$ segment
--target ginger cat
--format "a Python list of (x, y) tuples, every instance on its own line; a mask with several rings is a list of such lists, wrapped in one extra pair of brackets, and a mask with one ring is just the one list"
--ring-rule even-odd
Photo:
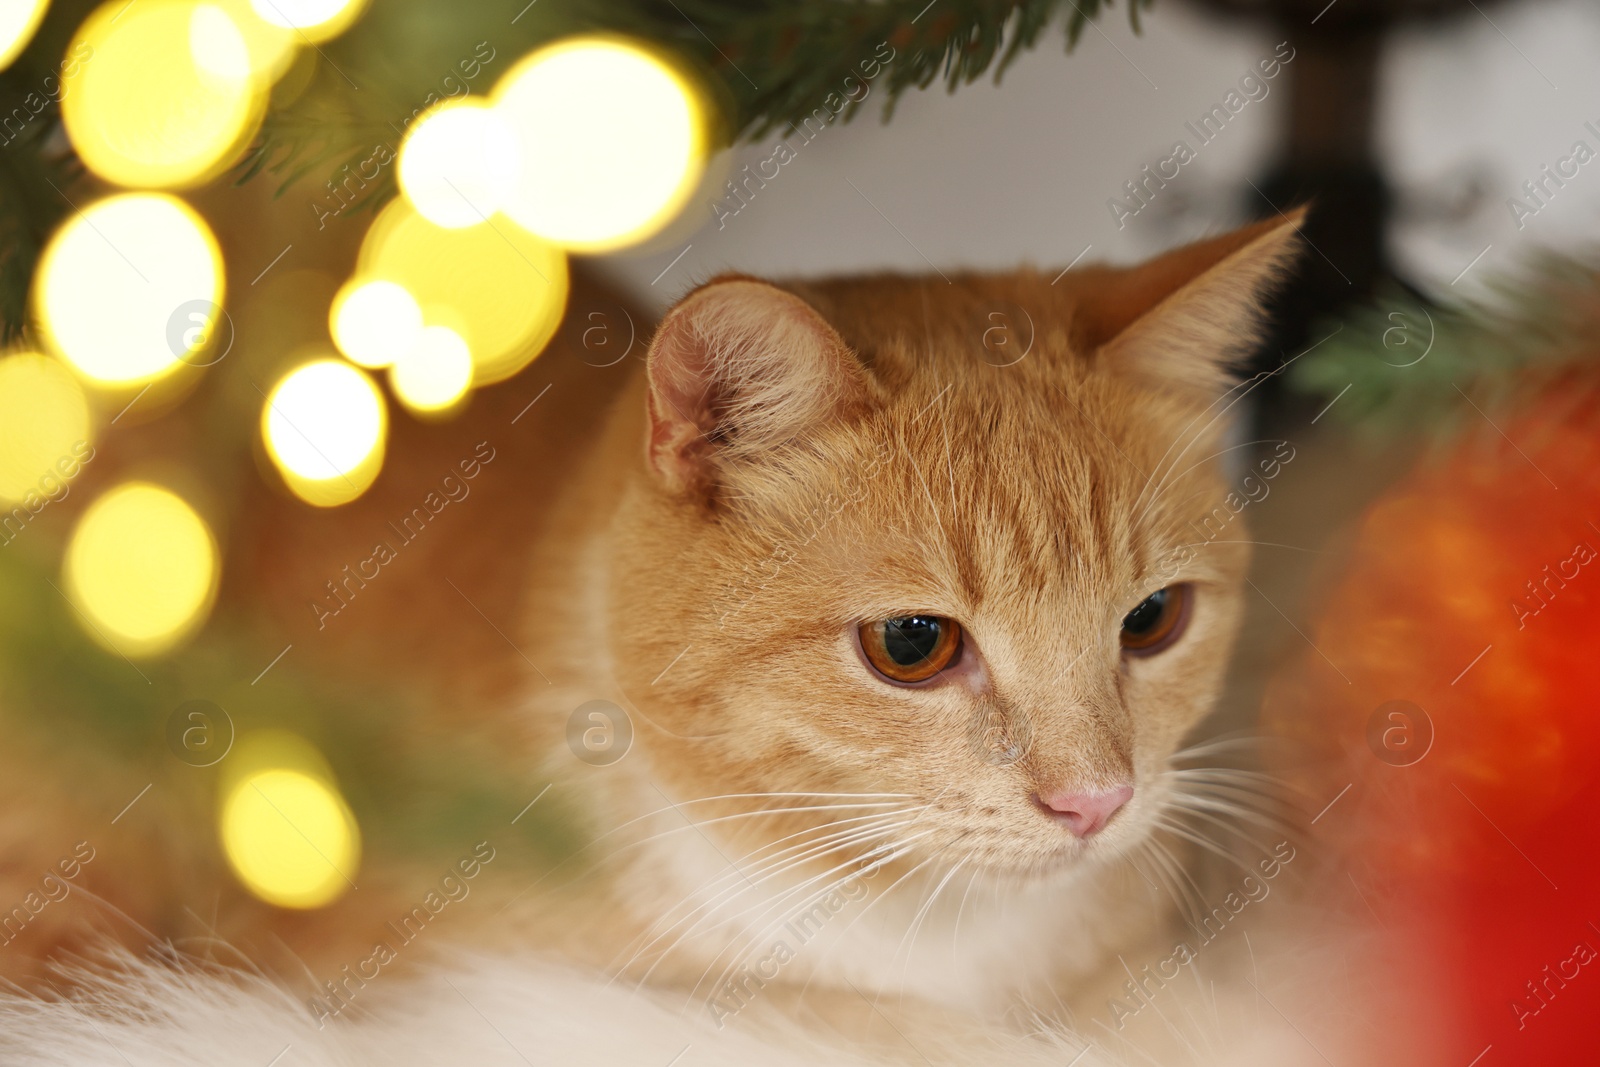
[[(782, 285), (726, 276), (689, 293), (661, 322), (647, 355), (580, 382), (567, 371), (516, 472), (470, 526), (404, 549), (409, 575), (347, 586), (349, 601), (308, 603), (307, 595), (368, 547), (358, 534), (405, 510), (408, 492), (379, 489), (340, 514), (272, 515), (242, 552), (272, 579), (254, 606), (284, 634), (317, 632), (305, 654), (342, 664), (352, 680), (410, 668), (445, 697), (440, 718), (503, 739), (592, 831), (571, 876), (502, 886), (431, 945), (461, 950), (455, 958), (405, 949), (391, 935), (413, 896), (380, 873), (323, 916), (276, 916), (230, 889), (212, 928), (231, 939), (272, 924), (306, 960), (311, 981), (289, 986), (215, 965), (171, 960), (74, 971), (76, 1000), (7, 998), (0, 1043), (11, 1063), (121, 1063), (126, 1051), (168, 1063), (558, 1063), (1179, 1062), (1322, 1062), (1295, 1025), (1267, 1014), (1231, 962), (1239, 946), (1204, 949), (1212, 988), (1202, 993), (1191, 960), (1234, 914), (1307, 868), (1288, 837), (1261, 832), (1230, 861), (1208, 857), (1188, 823), (1236, 810), (1246, 779), (1206, 765), (1213, 747), (1184, 748), (1221, 693), (1250, 556), (1243, 532), (1196, 542), (1196, 528), (1229, 491), (1220, 462), (1240, 391), (1229, 369), (1255, 340), (1260, 301), (1294, 258), (1297, 219), (1248, 227), (1131, 268), (937, 278), (885, 276)], [(998, 359), (984, 340), (998, 309), (1022, 309), (1033, 330)], [(503, 397), (456, 444), (510, 432)], [(184, 852), (170, 888), (215, 877), (215, 861)], [(117, 902), (159, 931), (163, 906), (129, 892)], [(1186, 916), (1191, 886), (1208, 904)]]

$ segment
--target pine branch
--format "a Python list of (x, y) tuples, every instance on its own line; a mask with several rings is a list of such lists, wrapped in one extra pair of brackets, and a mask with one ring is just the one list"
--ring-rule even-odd
[(94, 6), (95, 0), (57, 0), (27, 48), (0, 75), (0, 344), (16, 341), (27, 320), (27, 299), (37, 260), (50, 233), (73, 210), (70, 186), (83, 172), (60, 131), (59, 96), (68, 88), (60, 79), (63, 54), (73, 33)]
[[(305, 176), (336, 183), (342, 168), (371, 154), (371, 136), (393, 131), (396, 150), (405, 122), (440, 98), (435, 73), (481, 38), (503, 54), (520, 55), (546, 41), (577, 32), (617, 32), (659, 42), (706, 70), (726, 113), (720, 140), (757, 139), (778, 127), (853, 118), (873, 95), (883, 99), (886, 121), (903, 92), (942, 80), (951, 92), (994, 69), (997, 80), (1023, 49), (1033, 47), (1055, 18), (1065, 12), (1066, 48), (1072, 49), (1088, 24), (1114, 0), (817, 0), (799, 4), (763, 0), (613, 0), (609, 3), (538, 5), (508, 31), (498, 20), (484, 22), (472, 8), (430, 41), (430, 58), (408, 70), (395, 68), (393, 49), (383, 43), (394, 27), (373, 24), (378, 17), (400, 24), (412, 16), (405, 5), (376, 10), (350, 35), (328, 46), (332, 63), (348, 69), (363, 88), (359, 97), (321, 67), (317, 84), (293, 105), (270, 114), (257, 147), (238, 172), (241, 182), (265, 170), (280, 178), (280, 190)], [(383, 202), (395, 188), (391, 169), (363, 193), (356, 209)], [(1154, 0), (1129, 0), (1130, 19), (1137, 30), (1139, 10)]]
[[(994, 67), (997, 80), (1022, 49), (1033, 47), (1049, 24), (1066, 8), (1067, 49), (1074, 47), (1083, 30), (1112, 0), (884, 0), (874, 3), (835, 0), (802, 4), (771, 2), (754, 5), (736, 0), (669, 0), (664, 4), (647, 4), (643, 12), (654, 19), (653, 37), (672, 42), (716, 71), (736, 102), (731, 139), (759, 137), (776, 126), (799, 123), (816, 112), (831, 93), (853, 99), (851, 86), (862, 82), (863, 65), (883, 57), (877, 46), (885, 43), (893, 56), (878, 90), (887, 98), (886, 113), (907, 88), (925, 88), (941, 78), (951, 92)], [(1130, 17), (1137, 29), (1139, 8), (1154, 0), (1130, 0)], [(853, 115), (861, 104), (854, 102), (845, 116)]]
[(47, 146), (54, 122), (41, 116), (0, 147), (0, 343), (10, 343), (18, 338), (28, 318), (27, 302), (34, 270), (48, 236), (72, 209), (65, 191), (82, 170), (73, 157), (49, 153)]
[(1551, 389), (1574, 373), (1593, 373), (1595, 336), (1600, 329), (1600, 303), (1594, 298), (1600, 279), (1600, 260), (1583, 261), (1551, 255), (1530, 265), (1518, 278), (1498, 281), (1492, 298), (1479, 304), (1427, 302), (1410, 293), (1392, 291), (1346, 319), (1338, 335), (1289, 371), (1288, 382), (1297, 391), (1335, 401), (1328, 417), (1350, 425), (1381, 446), (1405, 436), (1448, 439), (1463, 423), (1481, 419), (1462, 399), (1463, 391), (1489, 411), (1512, 405)]
[[(1069, 52), (1087, 27), (1113, 0), (622, 0), (548, 0), (525, 8), (509, 23), (505, 4), (468, 0), (447, 7), (432, 0), (391, 0), (372, 7), (349, 32), (300, 58), (316, 68), (311, 82), (293, 101), (270, 108), (255, 145), (233, 172), (238, 183), (270, 175), (279, 193), (309, 181), (319, 219), (371, 210), (395, 195), (393, 159), (408, 123), (441, 99), (469, 92), (484, 94), (517, 57), (542, 44), (578, 32), (609, 31), (657, 42), (702, 68), (724, 114), (717, 140), (727, 145), (788, 126), (851, 120), (869, 100), (881, 99), (886, 122), (903, 92), (942, 81), (951, 92), (993, 70), (997, 80), (1023, 49), (1033, 47), (1053, 21), (1062, 18)], [(52, 101), (14, 143), (0, 151), (0, 332), (9, 340), (24, 326), (29, 282), (45, 238), (67, 211), (75, 161), (48, 157), (47, 146), (60, 143), (57, 107)], [(0, 76), (0, 103), (21, 99), (51, 71), (95, 0), (57, 0), (25, 56)], [(1130, 20), (1137, 31), (1140, 11), (1154, 0), (1128, 0)], [(390, 162), (369, 165), (380, 145)], [(481, 67), (476, 81), (461, 72)], [(498, 59), (479, 62), (486, 49)]]

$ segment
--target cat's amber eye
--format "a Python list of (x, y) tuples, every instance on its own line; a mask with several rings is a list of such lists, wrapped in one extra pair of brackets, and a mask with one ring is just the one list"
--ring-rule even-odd
[(954, 663), (961, 649), (962, 632), (958, 623), (948, 617), (918, 614), (898, 617), (862, 624), (858, 630), (861, 647), (873, 669), (890, 681), (903, 684), (917, 683), (930, 679)]
[(1123, 651), (1136, 655), (1151, 655), (1171, 646), (1181, 634), (1186, 624), (1193, 593), (1188, 585), (1178, 584), (1158, 590), (1134, 607), (1123, 619), (1120, 636)]

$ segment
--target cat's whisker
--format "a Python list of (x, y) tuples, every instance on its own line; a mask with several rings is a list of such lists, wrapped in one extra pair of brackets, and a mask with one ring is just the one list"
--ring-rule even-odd
[(777, 909), (779, 915), (766, 926), (749, 934), (742, 942), (727, 945), (709, 961), (700, 978), (690, 992), (691, 1000), (719, 960), (729, 953), (734, 953), (731, 961), (710, 987), (714, 990), (721, 988), (728, 977), (751, 953), (760, 949), (773, 931), (793, 922), (796, 917), (805, 914), (813, 905), (839, 889), (858, 872), (853, 871), (831, 877), (853, 864), (845, 863), (806, 881), (799, 889), (827, 878), (831, 879), (808, 893), (796, 904), (786, 908), (776, 904), (770, 905), (761, 912), (763, 917)]
[[(1199, 440), (1204, 439), (1216, 422), (1227, 415), (1234, 407), (1271, 378), (1284, 372), (1297, 361), (1318, 345), (1313, 345), (1274, 368), (1262, 371), (1234, 386), (1215, 400), (1196, 416), (1181, 430), (1148, 478), (1146, 484), (1135, 501), (1135, 507), (1143, 497), (1155, 475), (1166, 461), (1166, 457), (1194, 424), (1209, 411), (1226, 401), (1224, 405), (1216, 411), (1202, 428), (1190, 437), (1189, 442), (1172, 460), (1172, 469)], [(1138, 517), (1141, 522), (1148, 509), (1147, 504)], [(1342, 326), (1333, 333), (1342, 331)]]
[[(713, 897), (694, 907), (636, 952), (634, 959), (698, 914), (705, 913), (666, 948), (651, 967), (651, 971), (680, 944), (710, 919), (717, 918), (712, 928), (731, 924), (741, 917), (763, 906), (761, 901), (741, 912), (718, 917), (717, 910), (741, 896), (801, 865), (895, 832), (916, 822), (914, 818), (835, 832), (817, 840), (804, 842), (785, 851), (788, 855), (774, 858), (772, 863), (753, 880), (744, 872), (727, 888), (717, 891)], [(859, 859), (853, 858), (792, 888), (766, 904), (769, 909), (813, 882), (859, 863)], [(692, 899), (691, 895), (642, 936), (647, 936)], [(697, 892), (703, 892), (730, 877), (725, 875)]]
[[(694, 805), (723, 801), (746, 799), (762, 799), (788, 797), (806, 798), (829, 797), (840, 797), (856, 799), (871, 798), (880, 799), (886, 803), (912, 798), (912, 794), (890, 793), (857, 793), (760, 792), (756, 793), (734, 793), (703, 797), (672, 803), (622, 823), (595, 838), (592, 844), (645, 820), (670, 812), (677, 812)], [(754, 815), (777, 811), (798, 810), (793, 808), (760, 808), (748, 814)], [(845, 805), (846, 806), (870, 806), (864, 805)]]
[(1274, 806), (1281, 806), (1287, 798), (1288, 791), (1280, 781), (1272, 776), (1246, 770), (1217, 768), (1192, 768), (1186, 770), (1167, 772), (1159, 779), (1165, 784), (1175, 787), (1177, 791), (1213, 792), (1231, 795)]
[(1190, 759), (1205, 758), (1222, 753), (1243, 750), (1255, 750), (1260, 748), (1266, 739), (1253, 731), (1241, 730), (1212, 736), (1175, 752), (1169, 757), (1170, 761), (1177, 762)]
[[(899, 885), (937, 857), (937, 853), (918, 864), (884, 889), (842, 928), (834, 945), (844, 942), (844, 935), (877, 903), (887, 896)], [(879, 869), (897, 861), (912, 852), (918, 839), (927, 836), (931, 829), (897, 844), (894, 852), (873, 863)], [(813, 976), (820, 971), (820, 960), (827, 958), (834, 946), (824, 948), (817, 967), (813, 972)], [(799, 993), (802, 998), (810, 985), (811, 980), (809, 977)], [(991, 889), (996, 889), (997, 883), (991, 882)]]
[[(735, 820), (802, 812), (834, 810), (849, 810), (877, 805), (820, 805), (790, 808), (772, 809), (735, 813), (699, 821), (689, 820), (683, 825), (662, 830), (622, 845), (606, 858), (618, 855), (625, 849), (638, 847), (663, 838), (689, 830), (698, 830), (720, 823)], [(917, 809), (906, 809), (902, 806), (900, 810), (878, 813), (831, 821), (822, 825), (835, 825), (867, 819), (890, 816)], [(785, 837), (773, 844), (789, 839)]]
[(1188, 876), (1182, 861), (1160, 838), (1153, 838), (1152, 843), (1152, 856), (1160, 869), (1166, 872), (1165, 880), (1177, 911), (1178, 917), (1187, 928), (1193, 930), (1199, 929), (1206, 911), (1203, 894)]
[[(940, 854), (936, 852), (909, 870), (884, 890), (867, 905), (845, 928), (847, 930), (862, 918), (871, 907), (882, 901), (897, 887), (907, 879), (938, 858)], [(906, 847), (898, 850), (895, 855), (884, 861), (885, 865), (910, 851), (909, 842)], [(918, 837), (925, 836), (933, 831), (928, 831)], [(916, 841), (915, 837), (909, 841)]]
[[(1230, 452), (1263, 444), (1276, 443), (1276, 440), (1255, 440), (1236, 443), (1218, 450), (1197, 461), (1178, 473), (1162, 475), (1162, 484), (1168, 486), (1177, 482), (1187, 475), (1208, 463), (1225, 455)], [(1149, 511), (1149, 507), (1165, 496), (1165, 491), (1158, 485), (1158, 495), (1153, 498), (1141, 514), (1140, 518)]]
[(1185, 919), (1192, 927), (1205, 911), (1203, 893), (1190, 875), (1187, 868), (1175, 854), (1157, 837), (1153, 836), (1149, 839), (1152, 849), (1152, 856), (1161, 867), (1167, 871), (1177, 903), (1186, 914)]
[[(1235, 386), (1205, 409), (1209, 411), (1226, 399), (1226, 404), (1215, 412), (1201, 429), (1193, 434), (1180, 452), (1172, 458), (1171, 466), (1162, 475), (1162, 481), (1157, 487), (1156, 495), (1146, 502), (1136, 518), (1136, 523), (1142, 523), (1150, 509), (1163, 493), (1170, 473), (1194, 445), (1206, 438), (1212, 427), (1239, 403), (1272, 377), (1281, 373), (1312, 349), (1308, 348), (1275, 368), (1260, 373)], [(1161, 465), (1166, 461), (1166, 457), (1200, 417), (1205, 415), (1203, 410), (1175, 438), (1142, 489), (1134, 504), (1137, 508), (1149, 488), (1156, 474), (1161, 472)], [(1237, 397), (1227, 398), (1237, 391)]]
[[(1219, 418), (1224, 416), (1258, 384), (1269, 376), (1271, 372), (1262, 372), (1252, 378), (1237, 383), (1195, 415), (1179, 431), (1152, 469), (1134, 502), (1133, 506), (1137, 507), (1158, 477), (1164, 477), (1164, 469), (1171, 455), (1171, 466), (1167, 470), (1173, 469), (1192, 445), (1204, 436)], [(1220, 404), (1224, 404), (1199, 431), (1190, 436), (1190, 431), (1197, 422)], [(1188, 436), (1189, 442), (1176, 456), (1172, 456), (1172, 450)]]
[(1312, 554), (1323, 554), (1320, 550), (1273, 542), (1268, 542), (1250, 539), (1212, 539), (1171, 546), (1168, 551), (1175, 551), (1179, 549), (1220, 544), (1243, 544), (1261, 547), (1277, 548)]
[(1147, 872), (1140, 861), (1147, 858), (1147, 854), (1152, 851), (1150, 840), (1142, 840), (1127, 855), (1128, 862), (1145, 883), (1153, 902), (1159, 904), (1164, 893), (1170, 903), (1177, 906), (1178, 902), (1158, 869), (1153, 879), (1151, 872)]
[[(832, 844), (841, 845), (876, 836), (910, 823), (877, 822), (864, 827), (839, 828), (835, 826), (812, 827), (791, 836), (808, 838), (764, 858), (765, 867), (752, 871), (740, 864), (732, 864), (728, 871), (698, 888), (673, 907), (666, 909), (656, 921), (636, 939), (644, 942), (629, 961), (615, 973), (620, 974), (655, 943), (701, 911), (712, 912), (724, 902), (768, 879), (765, 871), (778, 872), (798, 853), (813, 852)], [(713, 896), (691, 907), (696, 897), (708, 892)], [(829, 831), (821, 837), (811, 836), (825, 830)], [(885, 816), (873, 816), (873, 820), (883, 820)], [(752, 872), (759, 877), (752, 881)], [(812, 858), (801, 854), (800, 859)], [(670, 921), (672, 925), (661, 928)]]
[[(821, 899), (841, 885), (849, 876), (847, 875), (811, 894), (796, 908), (787, 909), (778, 920), (753, 937), (747, 939), (746, 946), (756, 946), (761, 944), (764, 936), (772, 930), (792, 920), (795, 915), (803, 913), (812, 901)], [(874, 861), (875, 864), (886, 865), (909, 853), (915, 842), (933, 832), (928, 830), (898, 842), (894, 847), (893, 853), (880, 860)], [(738, 964), (736, 959), (719, 977), (713, 988), (719, 988), (728, 975)], [(931, 858), (915, 867), (888, 889), (891, 890), (903, 880), (931, 861)], [(730, 950), (724, 949), (709, 964), (704, 973), (709, 974), (710, 970), (722, 956)], [(701, 980), (697, 982), (691, 994), (699, 989), (704, 980), (703, 973)], [(861, 914), (865, 913), (875, 901), (870, 901)], [(855, 920), (843, 929), (848, 930)]]
[(952, 955), (959, 955), (959, 940), (960, 926), (964, 908), (974, 882), (981, 872), (975, 865), (970, 871), (967, 884), (958, 907), (954, 922), (952, 936)]
[[(537, 886), (560, 871), (574, 864), (582, 857), (607, 839), (640, 822), (694, 804), (720, 800), (782, 796), (896, 797), (910, 798), (912, 794), (880, 793), (736, 793), (719, 796), (699, 798), (660, 808), (629, 820), (598, 835), (586, 842), (573, 853), (559, 861), (532, 883)], [(598, 865), (609, 861), (640, 842), (633, 841), (622, 844), (592, 861)], [(739, 813), (738, 817), (755, 817), (797, 809), (765, 808), (746, 813)], [(663, 835), (693, 828), (694, 823), (686, 819), (686, 825), (659, 832)], [(817, 810), (826, 810), (827, 804)]]
[[(752, 873), (760, 876), (752, 879), (749, 871), (740, 869), (737, 865), (669, 910), (640, 937), (650, 938), (615, 974), (620, 975), (651, 947), (702, 912), (707, 913), (675, 940), (657, 959), (657, 964), (720, 907), (741, 895), (803, 863), (911, 825), (915, 818), (833, 831), (819, 839), (804, 841), (768, 859), (769, 865)], [(698, 895), (708, 890), (714, 891), (713, 896), (692, 908), (660, 933), (655, 933), (658, 928)], [(723, 881), (731, 882), (730, 886), (720, 890), (714, 888)], [(723, 924), (735, 920), (736, 915), (723, 918)], [(813, 833), (827, 826), (810, 829)]]
[(1207, 775), (1259, 782), (1280, 788), (1284, 785), (1281, 780), (1273, 775), (1247, 767), (1218, 765), (1209, 763), (1198, 765), (1175, 765), (1162, 772), (1163, 775), (1190, 778)]
[(1225, 823), (1224, 816), (1278, 833), (1289, 833), (1293, 828), (1282, 818), (1220, 798), (1208, 797), (1194, 793), (1180, 793), (1173, 796), (1171, 803), (1174, 807), (1184, 809), (1197, 817), (1210, 818)]
[(901, 989), (905, 988), (905, 979), (914, 951), (916, 938), (935, 903), (943, 890), (968, 861), (968, 857), (963, 857), (954, 864), (935, 887), (914, 917), (894, 954), (890, 958), (891, 967), (894, 958), (899, 955), (901, 946), (905, 947), (906, 957), (902, 965), (901, 978)]
[[(911, 825), (914, 820), (858, 830), (840, 838), (823, 843), (808, 853), (791, 857), (776, 865), (759, 879), (744, 886), (736, 886), (737, 891), (730, 896), (723, 894), (728, 900), (735, 899), (745, 892), (756, 888), (762, 883), (779, 878), (785, 874), (821, 857), (831, 855)], [(804, 891), (805, 887), (820, 879), (859, 863), (859, 858), (852, 858), (819, 875), (813, 876), (765, 901), (760, 901), (742, 911), (720, 917), (717, 926), (730, 925), (751, 912), (760, 910), (763, 914), (796, 893)], [(694, 925), (699, 926), (704, 918)]]
[(1176, 836), (1209, 852), (1224, 861), (1238, 867), (1247, 872), (1252, 870), (1251, 864), (1198, 830), (1158, 816), (1156, 824), (1162, 831)]
[(1173, 778), (1170, 783), (1174, 796), (1194, 797), (1246, 807), (1264, 814), (1283, 810), (1287, 799), (1276, 783), (1269, 779), (1261, 780), (1238, 776), (1210, 775), (1194, 775)]

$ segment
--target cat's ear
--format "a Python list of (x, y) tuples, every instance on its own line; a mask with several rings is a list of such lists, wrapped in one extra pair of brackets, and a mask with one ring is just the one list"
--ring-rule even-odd
[(648, 461), (673, 491), (705, 491), (714, 484), (719, 467), (774, 450), (855, 409), (867, 399), (863, 367), (830, 324), (802, 298), (752, 278), (717, 280), (693, 292), (668, 313), (657, 331), (648, 355), (649, 399)]
[(1175, 250), (1138, 267), (1106, 275), (1098, 293), (1084, 293), (1078, 334), (1108, 367), (1156, 381), (1217, 395), (1230, 385), (1233, 366), (1259, 340), (1263, 301), (1286, 277), (1299, 250), (1298, 232), (1305, 213), (1301, 208), (1282, 219), (1271, 220)]

